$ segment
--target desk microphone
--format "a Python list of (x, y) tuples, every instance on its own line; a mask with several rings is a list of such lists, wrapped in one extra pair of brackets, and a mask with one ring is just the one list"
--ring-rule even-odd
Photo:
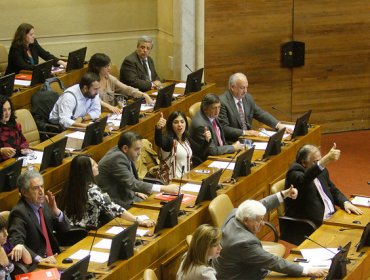
[(281, 110), (274, 106), (271, 106), (271, 108), (281, 113), (285, 116), (289, 118), (288, 119), (292, 120), (292, 116), (289, 114)]
[[(312, 239), (305, 235), (304, 238), (316, 244), (330, 252), (335, 255), (336, 255), (336, 252), (334, 252), (321, 244), (320, 244)], [(341, 250), (342, 249), (341, 246), (337, 249)]]
[[(238, 150), (228, 163), (226, 167), (222, 170), (220, 177), (220, 179), (222, 175), (227, 169), (237, 156), (240, 152), (242, 150)], [(235, 183), (235, 179), (234, 181), (231, 177), (230, 180), (224, 182), (226, 182), (226, 183), (230, 182)], [(218, 187), (217, 189), (223, 188), (221, 187), (223, 186), (218, 186)]]
[(185, 66), (192, 74), (193, 72), (193, 71), (186, 63)]
[(182, 165), (180, 181), (179, 185), (178, 196), (180, 195), (181, 191), (182, 180), (185, 169), (185, 167), (186, 166)]

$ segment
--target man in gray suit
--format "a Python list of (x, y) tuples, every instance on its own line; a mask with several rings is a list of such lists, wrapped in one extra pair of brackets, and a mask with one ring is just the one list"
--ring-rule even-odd
[(293, 199), (297, 197), (298, 191), (292, 187), (277, 194), (270, 195), (260, 201), (250, 200), (244, 201), (238, 208), (233, 210), (225, 221), (222, 230), (222, 240), (221, 242), (222, 250), (219, 257), (213, 262), (217, 272), (217, 279), (245, 279), (252, 280), (263, 279), (270, 270), (279, 272), (293, 276), (307, 276), (322, 277), (328, 271), (325, 269), (303, 267), (297, 264), (292, 263), (280, 257), (274, 255), (264, 250), (259, 239), (256, 235), (260, 230), (264, 224), (263, 220), (266, 213), (277, 207), (285, 198), (289, 197)]
[(147, 36), (143, 36), (138, 39), (136, 51), (127, 56), (124, 60), (121, 66), (120, 73), (120, 81), (130, 86), (137, 88), (141, 91), (147, 91), (152, 88), (161, 86), (160, 79), (155, 69), (154, 62), (152, 58), (149, 55), (153, 46), (153, 40)]
[(145, 182), (138, 179), (137, 171), (135, 167), (134, 162), (140, 154), (142, 146), (141, 136), (131, 131), (122, 133), (117, 146), (110, 149), (99, 162), (99, 174), (97, 178), (98, 183), (102, 190), (108, 193), (114, 202), (127, 209), (131, 207), (133, 202), (141, 201), (147, 198), (149, 193), (156, 192), (178, 193), (178, 185), (173, 184), (167, 185), (158, 185)]
[[(221, 104), (221, 108), (219, 118), (220, 123), (224, 131), (226, 140), (230, 142), (236, 141), (239, 137), (244, 135), (249, 136), (258, 136), (259, 132), (252, 129), (252, 120), (254, 118), (274, 129), (280, 130), (286, 126), (280, 123), (277, 119), (267, 112), (261, 109), (255, 102), (252, 96), (247, 92), (248, 88), (248, 81), (246, 76), (241, 73), (235, 73), (229, 77), (229, 90), (220, 96)], [(290, 128), (286, 128), (286, 132), (290, 133), (292, 132)]]
[[(196, 114), (193, 118), (190, 126), (189, 135), (192, 141), (191, 140), (193, 154), (199, 156), (204, 155), (202, 159), (204, 162), (208, 155), (220, 155), (229, 153), (233, 153), (244, 148), (244, 146), (238, 141), (237, 141), (231, 145), (226, 144), (223, 130), (220, 124), (217, 119), (219, 115), (221, 106), (219, 97), (213, 93), (209, 93), (202, 98), (200, 110)], [(200, 145), (200, 143), (204, 143), (205, 139), (204, 135), (207, 130), (211, 132), (211, 142), (208, 147), (206, 152), (204, 152), (204, 145)]]

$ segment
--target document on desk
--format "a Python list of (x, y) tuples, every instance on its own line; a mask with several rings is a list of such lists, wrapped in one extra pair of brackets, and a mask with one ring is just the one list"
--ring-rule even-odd
[(80, 260), (90, 254), (90, 262), (104, 263), (108, 261), (109, 257), (109, 253), (98, 252), (96, 251), (92, 251), (80, 249), (81, 250), (79, 250), (70, 256), (69, 256), (70, 258)]
[(27, 87), (31, 85), (31, 81), (30, 80), (26, 80), (16, 79), (15, 78), (14, 85), (19, 86), (23, 86)]
[(82, 146), (84, 140), (85, 132), (81, 131), (76, 131), (66, 135), (66, 137), (68, 137), (66, 146), (66, 150), (74, 151), (75, 150), (80, 150)]
[(106, 249), (110, 250), (112, 242), (112, 239), (103, 239), (101, 240), (94, 245), (93, 248)]
[(207, 167), (212, 167), (221, 169), (222, 167), (222, 169), (226, 168), (230, 170), (234, 170), (235, 164), (236, 163), (232, 162), (231, 163), (227, 161), (214, 161)]
[(370, 207), (370, 197), (359, 196), (355, 196), (351, 201), (353, 205), (354, 204), (360, 206)]
[(329, 265), (329, 267), (331, 263), (331, 259), (336, 255), (334, 254), (338, 253), (338, 249), (336, 248), (326, 248), (328, 249), (320, 248), (317, 248), (313, 249), (302, 249), (300, 250), (303, 257), (304, 258), (309, 260), (308, 264), (319, 266), (317, 265), (324, 266)]
[(141, 104), (140, 111), (144, 112), (146, 111), (153, 110), (154, 106), (150, 104)]
[[(269, 136), (270, 137), (276, 133), (276, 131), (272, 131), (263, 129), (263, 131), (261, 132), (259, 132), (258, 136), (261, 137), (265, 137)], [(284, 139), (285, 139), (291, 135), (287, 133), (284, 133), (283, 138)]]
[(199, 193), (199, 191), (201, 186), (200, 184), (188, 183), (187, 183), (181, 186), (181, 188), (182, 191), (187, 191), (192, 192)]
[(255, 150), (266, 150), (267, 144), (267, 142), (253, 142), (254, 147), (255, 145)]
[[(112, 226), (111, 228), (106, 231), (106, 233), (110, 234), (114, 234), (115, 235), (121, 232), (125, 229), (127, 228), (123, 227), (117, 226)], [(147, 231), (149, 230), (138, 229), (137, 228), (136, 236), (142, 237), (149, 232)], [(145, 215), (141, 215), (146, 217), (148, 218), (139, 218), (139, 220), (145, 220), (150, 219)], [(142, 216), (137, 216), (140, 217)]]
[(178, 88), (184, 88), (185, 90), (186, 84), (187, 83), (181, 82), (180, 83), (176, 83), (175, 87)]

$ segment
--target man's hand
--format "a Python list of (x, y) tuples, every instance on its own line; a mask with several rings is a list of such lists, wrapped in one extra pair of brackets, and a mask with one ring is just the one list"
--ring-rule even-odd
[(259, 136), (259, 132), (255, 130), (243, 130), (243, 135), (246, 136), (255, 136), (255, 137)]
[(59, 216), (61, 212), (61, 211), (57, 206), (56, 202), (55, 197), (50, 191), (47, 191), (46, 194), (45, 198), (50, 209), (51, 209), (55, 216)]
[(44, 258), (41, 258), (39, 262), (54, 264), (56, 263), (56, 256), (59, 254), (53, 254), (55, 255)]
[(310, 267), (308, 271), (308, 274), (307, 275), (311, 277), (321, 277), (325, 276), (328, 272), (328, 269), (324, 268), (322, 268)]
[(238, 141), (237, 141), (231, 145), (234, 147), (235, 151), (237, 151), (241, 150), (245, 148), (245, 146)]
[(336, 143), (333, 143), (333, 147), (331, 149), (325, 156), (321, 158), (319, 162), (322, 167), (326, 167), (326, 165), (333, 161), (337, 161), (339, 159), (341, 151), (337, 149), (336, 148)]
[(161, 189), (161, 192), (169, 193), (173, 194), (177, 194), (179, 191), (179, 186), (176, 184), (170, 184), (168, 185), (162, 185), (160, 191)]
[(363, 213), (363, 211), (348, 201), (347, 200), (344, 204), (344, 210), (349, 214), (353, 213), (358, 215), (362, 215)]
[(145, 193), (136, 192), (135, 195), (144, 200), (148, 198), (148, 195), (144, 194)]
[(211, 133), (208, 128), (208, 127), (205, 126), (204, 129), (204, 133), (203, 135), (206, 141), (207, 142), (209, 142), (210, 141), (212, 137)]
[(292, 134), (293, 132), (293, 130), (289, 127), (288, 127), (281, 123), (278, 123), (277, 128), (279, 130), (283, 129), (284, 128), (286, 129), (285, 132), (286, 133)]
[(284, 190), (283, 193), (284, 198), (288, 198), (288, 197), (292, 199), (296, 199), (298, 195), (298, 191), (292, 184), (289, 189)]

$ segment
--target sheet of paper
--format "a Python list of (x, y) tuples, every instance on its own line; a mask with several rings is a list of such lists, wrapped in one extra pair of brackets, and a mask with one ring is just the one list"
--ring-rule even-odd
[(148, 111), (153, 109), (154, 105), (145, 104), (141, 104), (140, 111)]
[(80, 131), (76, 131), (74, 132), (73, 132), (69, 134), (65, 135), (68, 137), (77, 139), (82, 140), (84, 139), (85, 133), (86, 132)]
[[(173, 97), (177, 98), (177, 97), (181, 95), (182, 94), (177, 93), (173, 93)], [(158, 95), (158, 92), (155, 92), (151, 93), (151, 95), (156, 96)]]
[(338, 251), (338, 249), (336, 248), (326, 248), (328, 249), (320, 248), (316, 248), (314, 249), (302, 249), (300, 250), (303, 257), (303, 258), (307, 259), (311, 262), (317, 262), (331, 260)]
[(293, 131), (294, 131), (295, 125), (293, 124), (284, 124), (284, 126), (288, 129), (289, 128)]
[(313, 260), (315, 261), (310, 261), (307, 263), (305, 263), (299, 262), (299, 266), (300, 264), (302, 267), (306, 267), (310, 268), (313, 267), (317, 267), (329, 269), (331, 264), (331, 260), (322, 261), (324, 260), (319, 261)]
[(95, 248), (106, 249), (110, 250), (112, 242), (112, 239), (102, 239), (93, 246)]
[(227, 169), (232, 170), (234, 170), (235, 164), (234, 162), (229, 163), (231, 162), (218, 161), (214, 161), (207, 167), (212, 167), (221, 169), (221, 168), (223, 169), (227, 167)]
[(113, 114), (109, 116), (107, 120), (107, 122), (115, 120), (121, 120), (122, 114)]
[(146, 235), (147, 234), (149, 230), (139, 229), (137, 229), (136, 236), (142, 237)]
[(31, 81), (29, 80), (25, 80), (15, 79), (14, 84), (14, 85), (21, 86), (29, 86), (31, 85)]
[(111, 228), (106, 231), (106, 233), (111, 234), (117, 234), (123, 231), (125, 228), (117, 226), (112, 226)]
[(199, 192), (201, 185), (199, 184), (187, 183), (181, 186), (181, 188), (182, 191), (187, 191), (199, 193)]
[[(90, 262), (104, 263), (108, 261), (109, 257), (109, 253), (98, 252), (96, 251), (91, 251), (90, 256)], [(89, 254), (89, 251), (87, 250), (81, 250), (83, 249), (79, 250), (75, 253), (68, 257), (71, 257), (69, 258), (80, 260), (85, 257)]]
[(254, 142), (253, 145), (255, 146), (255, 150), (266, 150), (267, 144), (267, 142)]
[(150, 218), (146, 215), (140, 215), (138, 216), (137, 216), (140, 221), (144, 220), (148, 220)]
[[(264, 131), (259, 132), (259, 135), (257, 136), (262, 137), (270, 137), (276, 133), (276, 131), (262, 130)], [(284, 133), (283, 138), (284, 139), (290, 136), (290, 134), (286, 133)]]
[(352, 203), (357, 205), (362, 206), (370, 207), (370, 197), (355, 196), (351, 201)]
[(186, 84), (187, 83), (182, 82), (180, 83), (178, 83), (174, 86), (177, 88), (184, 88), (185, 90)]

